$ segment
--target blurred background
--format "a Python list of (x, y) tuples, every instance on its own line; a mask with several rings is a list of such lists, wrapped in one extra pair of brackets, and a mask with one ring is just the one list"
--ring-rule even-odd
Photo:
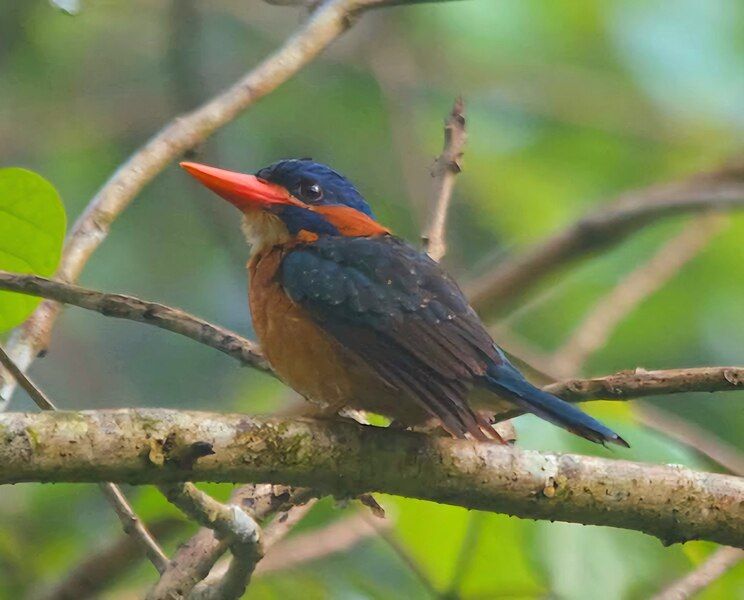
[[(417, 241), (431, 198), (430, 165), (442, 146), (442, 122), (458, 93), (467, 101), (469, 141), (451, 212), (447, 268), (465, 282), (626, 190), (716, 167), (741, 153), (744, 130), (744, 4), (733, 0), (573, 0), (470, 0), (370, 12), (314, 63), (195, 150), (196, 160), (251, 172), (279, 158), (307, 156), (332, 165), (357, 183), (382, 220), (403, 236)], [(45, 1), (0, 0), (0, 166), (19, 165), (39, 172), (58, 187), (71, 222), (117, 165), (172, 117), (194, 107), (229, 84), (278, 46), (304, 20), (304, 11), (251, 0), (96, 1), (64, 2), (74, 16)], [(390, 520), (385, 536), (364, 534), (342, 551), (257, 576), (247, 598), (646, 598), (695, 567), (716, 548), (700, 541), (667, 548), (643, 534), (604, 528), (530, 521), (381, 496)], [(167, 332), (70, 308), (59, 321), (48, 356), (34, 365), (32, 374), (59, 406), (74, 409), (149, 406), (268, 413), (293, 400), (285, 387), (213, 350)], [(171, 166), (139, 195), (85, 269), (80, 284), (172, 304), (250, 336), (252, 331), (246, 304), (246, 246), (239, 231), (237, 213)], [(727, 225), (663, 287), (629, 315), (582, 370), (588, 376), (635, 368), (744, 364), (744, 216), (732, 215)], [(0, 491), (0, 598), (23, 598), (58, 580), (74, 565), (121, 537), (119, 523), (94, 486), (19, 485)], [(597, 300), (685, 226), (686, 218), (673, 218), (644, 230), (623, 244), (545, 281), (497, 325), (534, 354), (547, 356), (565, 342)], [(520, 446), (724, 470), (692, 449), (643, 424), (649, 417), (632, 403), (595, 403), (587, 407), (631, 442), (631, 451), (598, 448), (527, 416), (516, 420)], [(711, 438), (744, 451), (744, 392), (655, 398), (653, 404), (710, 433)], [(180, 516), (151, 488), (126, 488), (142, 516), (151, 522), (171, 522)], [(120, 578), (102, 597), (137, 599), (154, 579), (153, 567), (141, 562)], [(357, 510), (323, 501), (294, 532), (295, 537), (324, 529)], [(708, 589), (702, 598), (744, 598), (744, 567), (738, 566)], [(177, 525), (166, 545), (171, 551), (194, 527)], [(11, 410), (33, 410), (31, 402), (18, 392)], [(228, 486), (205, 486), (224, 499)]]

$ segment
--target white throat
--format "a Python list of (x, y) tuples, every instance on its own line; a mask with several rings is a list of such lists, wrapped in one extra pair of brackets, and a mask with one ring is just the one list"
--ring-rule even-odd
[(251, 255), (264, 248), (284, 244), (290, 241), (291, 237), (286, 227), (279, 217), (265, 211), (259, 209), (244, 214), (241, 225), (242, 230), (248, 243), (251, 247)]

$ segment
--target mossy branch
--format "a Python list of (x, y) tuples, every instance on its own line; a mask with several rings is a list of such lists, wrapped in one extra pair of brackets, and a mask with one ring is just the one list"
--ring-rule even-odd
[[(341, 422), (252, 418), (244, 415), (150, 409), (131, 410), (0, 415), (0, 484), (28, 481), (55, 482), (86, 482), (109, 481), (142, 484), (183, 481), (266, 482), (312, 487), (320, 493), (346, 497), (376, 491), (523, 517), (619, 527), (649, 533), (668, 543), (702, 539), (739, 547), (744, 546), (744, 478), (693, 471), (684, 467), (653, 465), (585, 456), (552, 454)], [(203, 448), (208, 443), (215, 454), (190, 461), (192, 447)]]

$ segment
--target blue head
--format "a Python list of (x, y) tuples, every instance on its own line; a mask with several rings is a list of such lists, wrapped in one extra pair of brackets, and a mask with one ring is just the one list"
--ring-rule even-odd
[(288, 190), (290, 194), (304, 203), (315, 206), (332, 205), (345, 205), (374, 218), (371, 208), (357, 189), (349, 180), (327, 165), (315, 162), (310, 159), (285, 159), (274, 163), (258, 171), (256, 177), (279, 185)]
[(281, 221), (290, 236), (308, 240), (325, 235), (360, 236), (380, 235), (389, 232), (386, 228), (376, 222), (370, 207), (354, 185), (339, 173), (327, 166), (308, 159), (289, 159), (277, 162), (258, 171), (255, 176), (237, 173), (194, 163), (182, 163), (182, 166), (205, 185), (240, 209), (249, 217), (258, 211), (265, 215), (271, 215)]

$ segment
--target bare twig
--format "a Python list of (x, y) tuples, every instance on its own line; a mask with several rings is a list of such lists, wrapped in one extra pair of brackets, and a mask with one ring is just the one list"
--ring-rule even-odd
[[(87, 598), (96, 597), (113, 581), (138, 564), (142, 554), (141, 547), (134, 537), (128, 535), (119, 537), (107, 545), (94, 550), (76, 566), (69, 569), (62, 580), (50, 588), (41, 590), (31, 596), (37, 600), (83, 600)], [(150, 531), (160, 539), (172, 537), (183, 525), (182, 519), (166, 518), (150, 524)]]
[(70, 304), (116, 318), (122, 318), (156, 326), (187, 337), (218, 350), (246, 364), (264, 371), (270, 371), (261, 351), (255, 343), (231, 331), (203, 320), (179, 309), (121, 294), (104, 293), (32, 275), (10, 273), (0, 270), (0, 289), (47, 298), (63, 304)]
[[(243, 362), (264, 369), (265, 365), (259, 350), (254, 343), (223, 328), (212, 325), (180, 310), (126, 296), (99, 293), (37, 277), (0, 272), (0, 289), (53, 296), (61, 300), (100, 312), (159, 326), (188, 336), (237, 358)], [(697, 391), (726, 391), (738, 389), (744, 383), (744, 369), (737, 367), (703, 367), (690, 369), (677, 369), (662, 371), (646, 371), (642, 369), (591, 379), (572, 379), (550, 385), (546, 389), (569, 401), (576, 402), (600, 398), (624, 400), (644, 396)], [(522, 413), (513, 408), (508, 414), (515, 416)]]
[[(263, 535), (262, 539), (264, 552), (268, 553), (276, 543), (281, 541), (302, 518), (311, 510), (317, 499), (313, 498), (303, 505), (290, 506), (284, 511), (275, 517), (263, 530)], [(235, 559), (224, 559), (216, 564), (204, 581), (195, 586), (191, 596), (198, 598), (206, 598), (210, 590), (218, 589), (222, 581), (231, 579), (230, 571), (234, 566)], [(255, 571), (257, 573), (266, 558), (263, 558), (258, 564)]]
[(237, 600), (243, 596), (258, 563), (255, 559), (243, 557), (239, 554), (233, 554), (228, 563), (225, 572), (217, 579), (213, 581), (204, 581), (197, 585), (189, 595), (189, 600)]
[(735, 447), (728, 444), (709, 431), (705, 430), (685, 419), (646, 403), (638, 403), (634, 408), (633, 412), (634, 418), (646, 427), (657, 431), (681, 444), (692, 448), (721, 466), (731, 473), (744, 477), (744, 456)]
[(654, 596), (652, 600), (685, 600), (692, 597), (723, 575), (729, 570), (744, 560), (744, 551), (738, 548), (728, 547), (723, 547), (716, 550), (706, 561), (682, 578), (676, 581), (661, 592)]
[[(28, 481), (62, 482), (125, 481), (134, 484), (177, 482), (188, 479), (220, 482), (263, 481), (293, 485), (313, 485), (314, 494), (351, 498), (371, 490), (529, 518), (548, 519), (618, 527), (646, 532), (670, 543), (699, 539), (744, 547), (744, 479), (733, 476), (693, 471), (680, 466), (646, 464), (588, 456), (552, 454), (345, 422), (254, 418), (238, 414), (139, 409), (114, 411), (17, 413), (0, 415), (0, 484)], [(215, 453), (187, 465), (177, 459), (189, 448), (207, 443)], [(30, 431), (45, 443), (34, 444)]]
[(285, 538), (294, 527), (304, 518), (317, 502), (317, 498), (313, 498), (304, 504), (292, 506), (285, 511), (275, 517), (264, 529), (264, 542), (267, 549), (272, 547)]
[[(720, 215), (713, 214), (694, 221), (679, 234), (671, 240), (648, 262), (631, 273), (600, 301), (567, 343), (555, 353), (554, 358), (542, 372), (552, 373), (559, 370), (563, 376), (577, 374), (588, 358), (605, 345), (616, 327), (643, 299), (652, 294), (678, 272), (684, 265), (701, 251), (726, 222)], [(644, 404), (636, 407), (634, 414), (643, 424), (700, 452), (727, 468), (733, 473), (740, 475), (744, 472), (744, 462), (738, 451), (690, 423), (663, 411)], [(744, 558), (744, 553), (737, 548), (722, 547), (705, 563), (655, 596), (656, 600), (667, 600), (688, 598), (711, 583)]]
[[(151, 597), (168, 597), (167, 594), (179, 594), (185, 597), (206, 578), (219, 559), (228, 549), (227, 540), (219, 539), (211, 528), (203, 528), (176, 552), (169, 567), (150, 592)], [(303, 504), (312, 498), (311, 490), (289, 488), (285, 486), (265, 484), (251, 485), (238, 487), (231, 498), (231, 502), (240, 506), (251, 514), (255, 520), (260, 521), (279, 511), (288, 510), (291, 506)], [(213, 581), (220, 581), (221, 577), (215, 577)]]
[[(145, 525), (135, 512), (118, 486), (112, 483), (98, 483), (99, 487), (105, 497), (116, 513), (126, 534), (135, 539), (151, 562), (160, 573), (164, 572), (168, 564), (167, 557)], [(43, 391), (24, 374), (7, 354), (4, 348), (0, 347), (0, 363), (16, 380), (42, 411), (57, 411), (56, 407)]]
[[(214, 530), (217, 536), (228, 543), (233, 556), (225, 576), (213, 586), (201, 590), (197, 597), (203, 600), (212, 598), (228, 600), (240, 598), (243, 594), (257, 563), (263, 557), (263, 551), (260, 528), (254, 519), (245, 512), (243, 508), (235, 504), (225, 505), (215, 500), (189, 483), (183, 484), (164, 484), (159, 487), (168, 500), (179, 508), (188, 516), (204, 526)], [(174, 590), (166, 590), (164, 595), (150, 594), (148, 598), (171, 598)]]
[[(195, 586), (190, 598), (204, 600), (214, 597), (222, 598), (226, 595), (218, 590), (227, 587), (228, 589), (238, 587), (229, 582), (236, 580), (240, 581), (240, 569), (245, 569), (243, 565), (236, 564), (238, 560), (234, 557), (228, 560), (224, 559), (215, 566), (204, 581)], [(301, 521), (312, 508), (317, 499), (312, 498), (306, 504), (291, 506), (285, 511), (278, 515), (263, 529), (262, 546), (266, 553), (278, 542), (288, 534), (295, 525)], [(263, 557), (256, 567), (256, 572), (265, 559)]]
[(103, 494), (114, 509), (122, 524), (124, 532), (139, 541), (149, 559), (160, 573), (164, 572), (169, 562), (167, 557), (144, 523), (136, 514), (119, 487), (113, 483), (107, 482), (98, 484)]
[[(390, 4), (389, 0), (329, 0), (314, 11), (302, 27), (278, 50), (230, 87), (195, 110), (173, 120), (121, 165), (95, 195), (74, 225), (67, 239), (55, 278), (68, 283), (75, 282), (92, 254), (106, 238), (113, 222), (139, 192), (171, 162), (186, 151), (202, 142), (219, 128), (230, 122), (250, 106), (282, 84), (310, 62), (333, 41), (349, 28), (355, 17), (367, 9)], [(9, 346), (10, 355), (22, 371), (26, 370), (36, 357), (46, 349), (54, 325), (61, 309), (59, 304), (47, 300), (41, 304), (23, 326), (12, 336)], [(7, 404), (14, 389), (14, 382), (7, 378), (0, 386), (0, 395)]]
[(257, 576), (290, 569), (312, 561), (318, 560), (331, 555), (349, 550), (364, 540), (377, 535), (379, 528), (388, 528), (393, 524), (390, 520), (384, 520), (374, 526), (368, 522), (367, 515), (359, 512), (337, 520), (322, 528), (297, 534), (290, 539), (280, 542), (268, 550), (265, 558), (259, 564), (256, 570)]
[[(592, 400), (613, 400), (624, 401), (643, 397), (694, 392), (736, 391), (744, 389), (744, 367), (703, 367), (648, 371), (640, 368), (630, 371), (623, 371), (610, 375), (585, 379), (569, 379), (547, 385), (543, 389), (569, 402), (582, 402)], [(501, 406), (489, 401), (489, 408), (496, 410), (496, 420), (503, 420), (513, 418), (525, 412), (505, 400)]]
[(711, 214), (691, 221), (683, 231), (669, 241), (647, 262), (631, 272), (614, 288), (598, 302), (563, 346), (554, 353), (553, 368), (567, 377), (577, 374), (588, 357), (604, 347), (612, 333), (623, 320), (628, 315), (648, 297), (659, 289), (673, 277), (691, 260), (724, 228), (728, 221), (723, 214)]
[[(560, 371), (564, 376), (579, 373), (587, 359), (606, 344), (615, 328), (647, 297), (652, 294), (677, 273), (685, 264), (699, 253), (728, 221), (720, 215), (713, 214), (691, 221), (685, 229), (666, 244), (646, 263), (627, 276), (597, 304), (566, 344), (555, 353), (549, 369)], [(744, 472), (744, 460), (736, 450), (690, 423), (663, 411), (641, 404), (633, 413), (642, 423), (683, 444), (693, 448), (740, 476)], [(701, 566), (670, 586), (655, 598), (664, 599), (687, 598), (711, 583), (729, 568), (744, 558), (744, 553), (735, 548), (723, 547)]]
[[(379, 530), (389, 528), (393, 523), (389, 520), (382, 520), (376, 525), (369, 524), (367, 515), (360, 512), (356, 512), (348, 516), (332, 522), (326, 526), (296, 535), (289, 540), (282, 539), (288, 530), (285, 526), (286, 521), (282, 521), (280, 528), (274, 530), (274, 534), (269, 537), (277, 518), (264, 530), (264, 544), (266, 555), (257, 566), (254, 574), (258, 576), (292, 569), (312, 561), (320, 560), (328, 556), (348, 550), (365, 540), (378, 535)], [(309, 504), (291, 508), (288, 512), (290, 520), (304, 516), (312, 506)], [(208, 580), (224, 575), (226, 568), (218, 566), (213, 570)]]
[(559, 396), (568, 401), (578, 402), (593, 399), (606, 399), (625, 400), (634, 398), (667, 394), (694, 392), (734, 391), (744, 389), (744, 367), (703, 367), (648, 371), (639, 368), (632, 371), (622, 371), (613, 375), (584, 379), (571, 379), (546, 386), (544, 389)]
[(446, 252), (446, 221), (456, 177), (461, 171), (461, 162), (467, 137), (466, 133), (463, 98), (459, 97), (455, 101), (451, 113), (445, 121), (443, 150), (433, 165), (431, 173), (434, 181), (434, 195), (435, 201), (429, 222), (422, 237), (423, 247), (435, 261), (440, 261)]
[(663, 217), (698, 211), (740, 207), (744, 206), (744, 161), (716, 171), (698, 174), (681, 181), (625, 193), (607, 206), (583, 218), (524, 253), (502, 262), (485, 275), (470, 283), (466, 289), (475, 307), (485, 314), (503, 309), (508, 303), (547, 275), (593, 252), (616, 244), (635, 231)]
[[(282, 567), (270, 564), (268, 570), (274, 571), (280, 568), (290, 568), (298, 563), (320, 558), (325, 555), (339, 551), (348, 545), (359, 531), (355, 520), (349, 519), (350, 531), (346, 531), (345, 522), (335, 522), (326, 528), (312, 532), (311, 548), (307, 548), (308, 542), (308, 535), (293, 539), (286, 550), (281, 542), (298, 523), (311, 511), (318, 498), (311, 498), (306, 503), (290, 506), (263, 528), (263, 548), (269, 557), (274, 557), (276, 563), (282, 563)], [(220, 580), (230, 577), (230, 569), (232, 562), (223, 560), (213, 568), (208, 577), (194, 588), (193, 597), (201, 599), (203, 590), (215, 588)], [(263, 565), (267, 558), (263, 558), (256, 568), (256, 574), (268, 571)], [(327, 543), (323, 541), (330, 536), (332, 540)], [(273, 550), (278, 543), (280, 547), (277, 551)], [(369, 533), (377, 533), (374, 529)]]
[(42, 391), (36, 384), (31, 381), (29, 377), (25, 375), (10, 357), (4, 348), (0, 345), (0, 363), (18, 383), (40, 409), (52, 411), (57, 410), (56, 406), (52, 402)]

